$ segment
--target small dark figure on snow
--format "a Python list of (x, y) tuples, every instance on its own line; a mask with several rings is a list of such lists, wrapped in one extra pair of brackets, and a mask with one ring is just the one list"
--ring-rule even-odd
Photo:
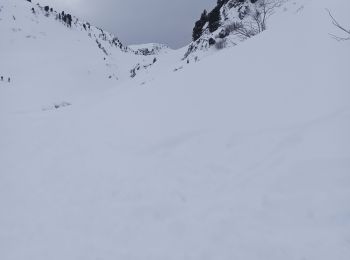
[(4, 79), (2, 75), (1, 77), (1, 81), (5, 80)]
[(10, 76), (8, 79), (8, 83), (12, 82), (11, 81)]

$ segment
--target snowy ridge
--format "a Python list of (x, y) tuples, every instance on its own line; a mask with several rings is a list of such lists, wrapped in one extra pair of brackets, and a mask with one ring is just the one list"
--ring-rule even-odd
[[(151, 64), (155, 55), (146, 56), (137, 54), (128, 47), (122, 44), (116, 36), (79, 19), (72, 15), (71, 27), (64, 21), (61, 11), (51, 10), (39, 5), (35, 5), (24, 0), (1, 0), (0, 5), (0, 29), (2, 36), (0, 40), (0, 48), (7, 51), (1, 53), (1, 60), (6, 62), (0, 62), (0, 74), (6, 78), (10, 77), (15, 88), (2, 90), (12, 95), (20, 97), (11, 106), (18, 111), (39, 109), (38, 104), (43, 107), (50, 106), (56, 103), (69, 102), (89, 92), (100, 91), (130, 78), (130, 70), (137, 64)], [(30, 100), (27, 99), (31, 92), (37, 92), (36, 96)]]
[(150, 44), (131, 45), (128, 47), (134, 50), (136, 54), (146, 55), (157, 55), (163, 53), (167, 53), (170, 49), (167, 45), (155, 43), (148, 43)]
[[(235, 46), (241, 42), (262, 32), (262, 30), (268, 29), (274, 26), (274, 19), (282, 14), (282, 20), (290, 14), (294, 14), (303, 9), (304, 5), (308, 3), (310, 0), (299, 1), (285, 0), (220, 0), (212, 11), (206, 14), (208, 20), (209, 18), (216, 9), (218, 13), (216, 25), (212, 31), (210, 24), (207, 20), (204, 19), (202, 29), (198, 28), (198, 39), (197, 39), (189, 45), (183, 59), (205, 56), (214, 51), (230, 47)], [(254, 15), (256, 13), (263, 15), (264, 8), (271, 8), (271, 10), (266, 11), (267, 15), (265, 24), (266, 28), (261, 28), (261, 24), (257, 24)], [(242, 26), (241, 30), (235, 27), (237, 24)], [(258, 18), (262, 20), (264, 18)]]

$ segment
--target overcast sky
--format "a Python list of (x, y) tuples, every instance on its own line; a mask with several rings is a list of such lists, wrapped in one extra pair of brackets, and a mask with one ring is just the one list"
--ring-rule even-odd
[(123, 42), (127, 44), (144, 43), (155, 42), (164, 43), (174, 48), (182, 47), (190, 42), (193, 25), (200, 16), (203, 9), (212, 9), (215, 5), (217, 0), (37, 0), (33, 0), (41, 3), (52, 6), (56, 9), (66, 10), (90, 22), (95, 25), (113, 33)]

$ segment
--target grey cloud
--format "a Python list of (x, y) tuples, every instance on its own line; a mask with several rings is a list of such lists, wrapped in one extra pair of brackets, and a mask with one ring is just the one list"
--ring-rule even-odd
[(203, 9), (209, 9), (215, 5), (216, 0), (123, 0), (45, 0), (39, 0), (58, 8), (63, 8), (91, 22), (96, 25), (116, 34), (121, 40), (127, 44), (145, 43), (154, 42), (165, 43), (175, 48), (181, 47), (190, 42), (192, 29), (195, 21), (198, 19)]

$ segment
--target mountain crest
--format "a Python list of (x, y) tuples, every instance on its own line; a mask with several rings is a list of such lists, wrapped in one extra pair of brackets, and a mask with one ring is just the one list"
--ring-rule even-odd
[(278, 9), (289, 1), (287, 0), (218, 0), (216, 6), (208, 13), (204, 10), (200, 18), (195, 24), (192, 35), (193, 42), (189, 46), (184, 58), (199, 50), (207, 50), (212, 47), (219, 49), (236, 45), (238, 42), (243, 41), (256, 35), (266, 30), (269, 17)]

